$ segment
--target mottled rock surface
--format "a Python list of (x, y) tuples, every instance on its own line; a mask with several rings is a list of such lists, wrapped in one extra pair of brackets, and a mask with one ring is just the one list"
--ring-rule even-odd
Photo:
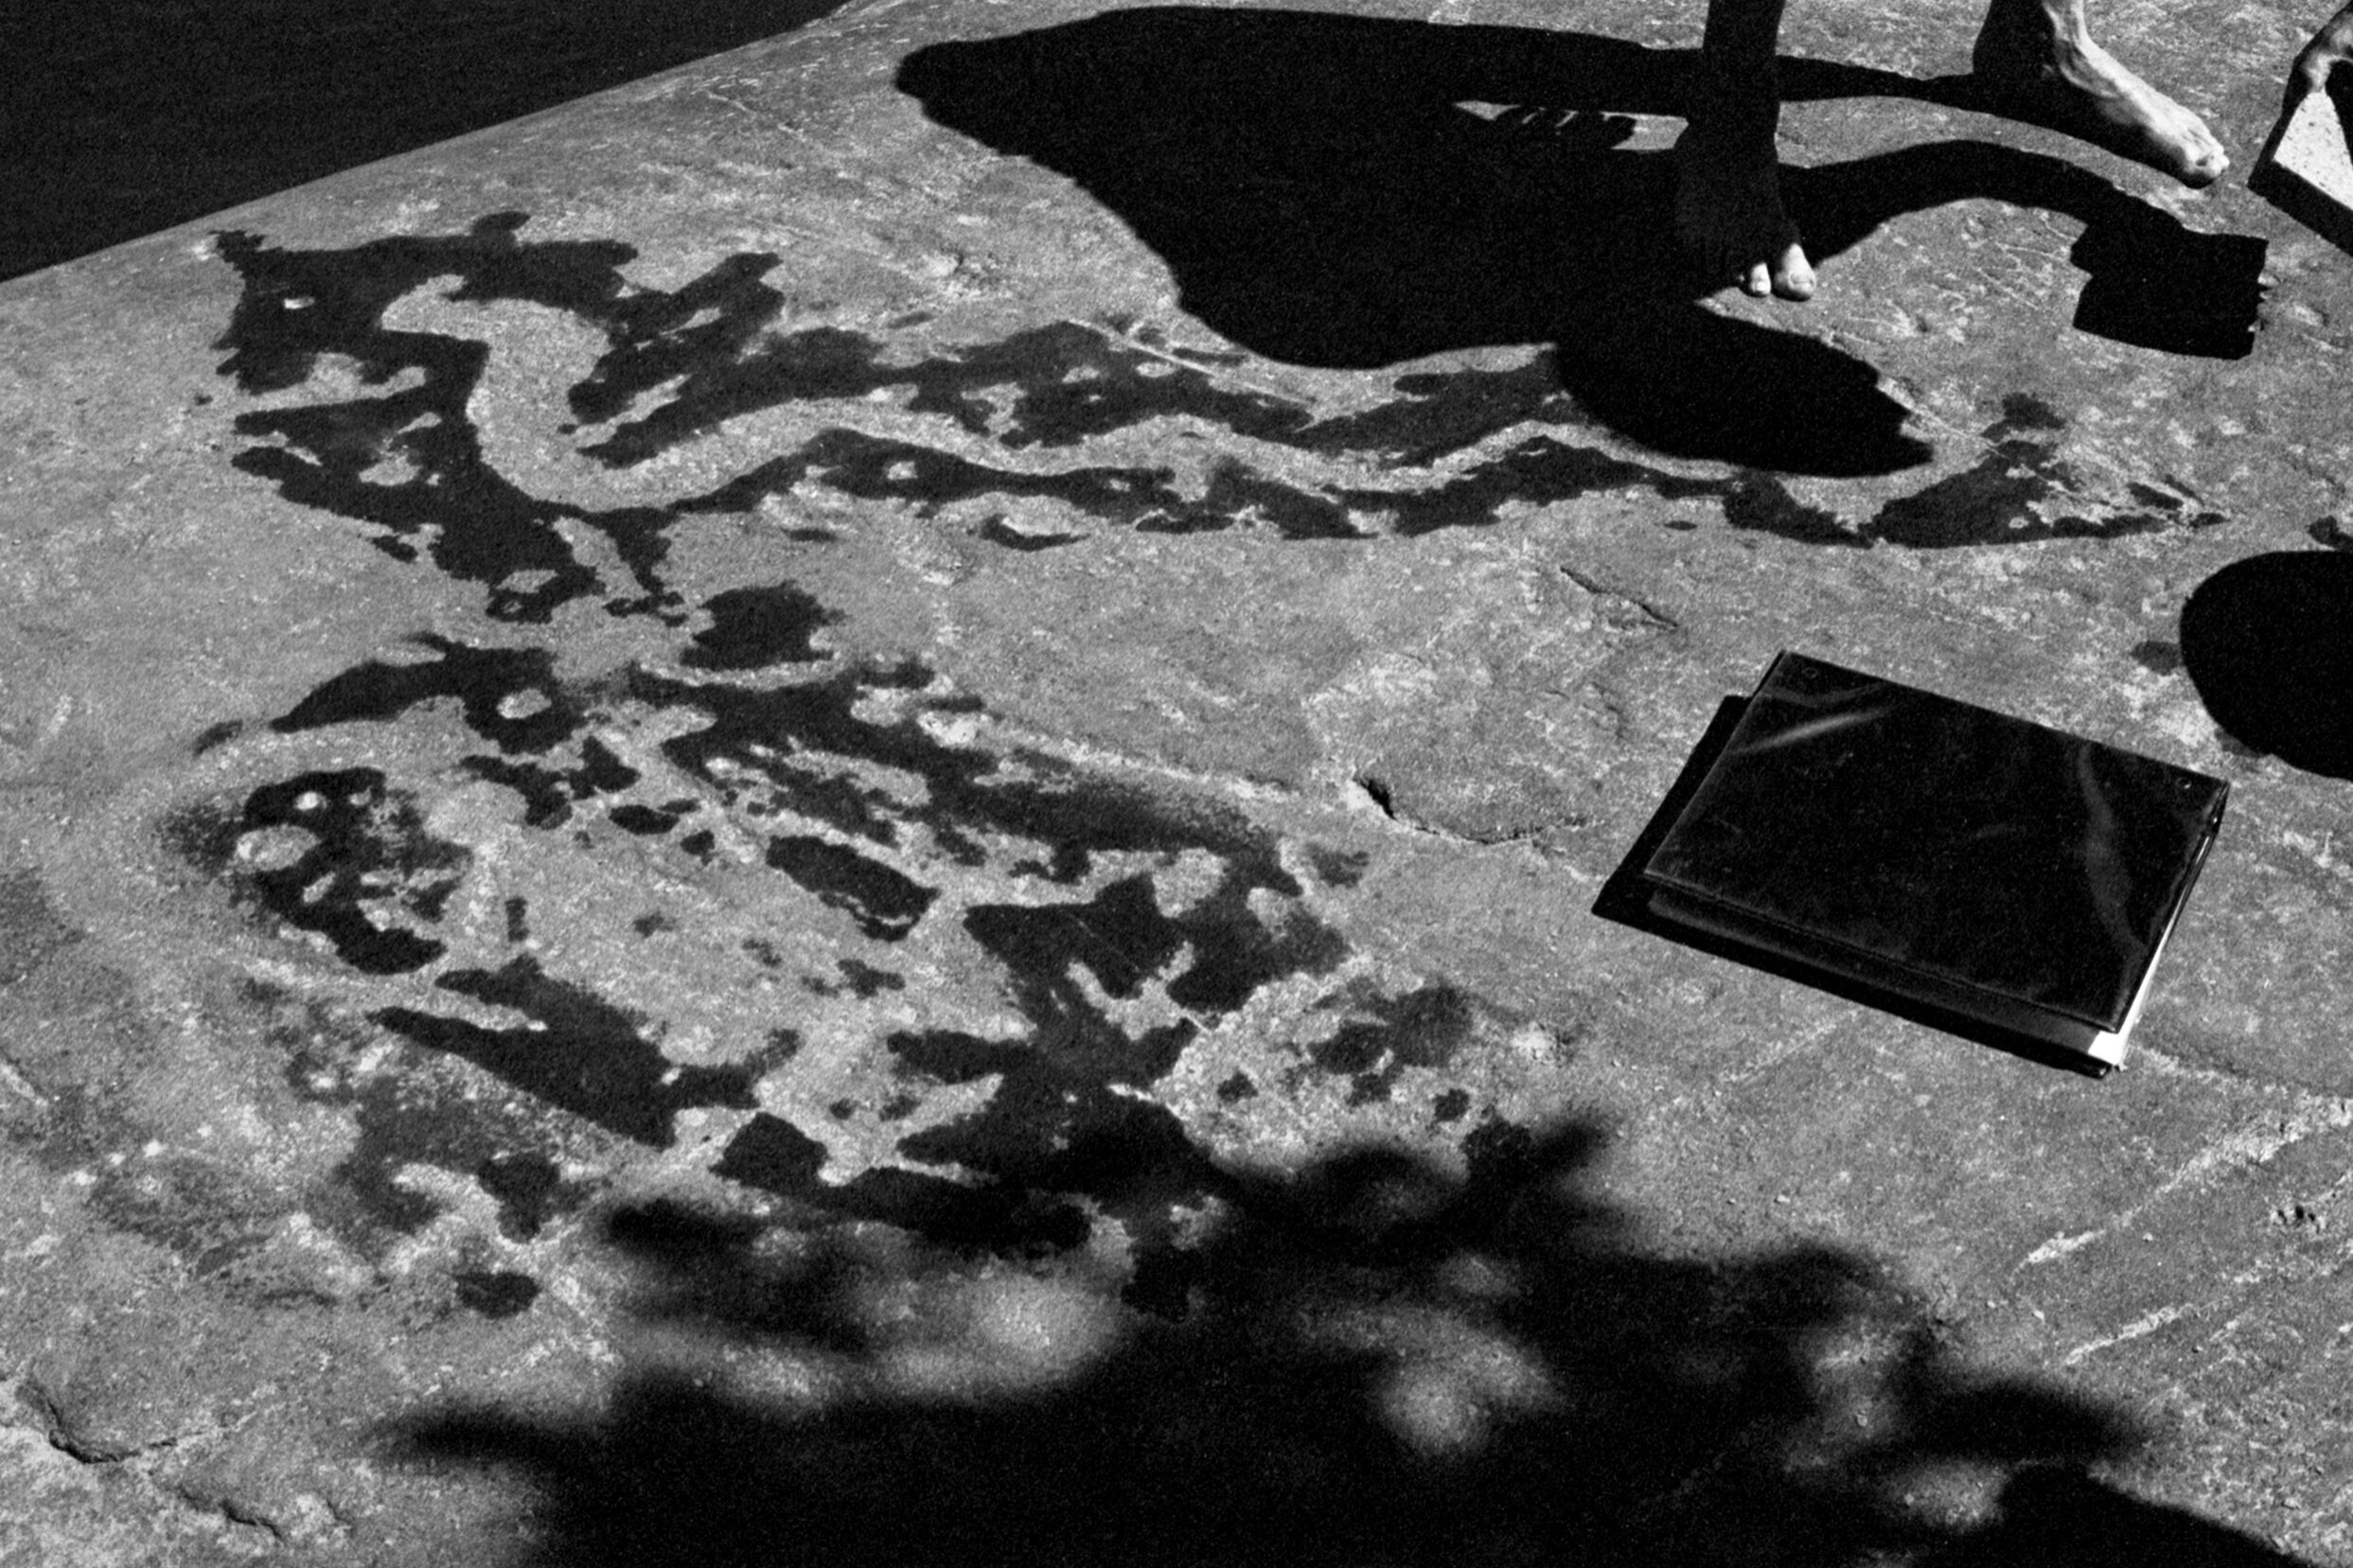
[[(2121, 1561), (2353, 1559), (2347, 911), (2346, 773), (2248, 695), (2329, 681), (2353, 460), (2353, 263), (2230, 182), (2202, 194), (1971, 106), (1966, 20), (1926, 4), (1813, 6), (1788, 31), (1787, 185), (1825, 285), (1803, 308), (1707, 294), (1672, 259), (1666, 165), (1698, 16), (1527, 1), (1171, 7), (856, 0), (811, 28), (0, 286), (0, 1559), (54, 1562), (1243, 1561), (1326, 1562), (2021, 1562), (2096, 1541)], [(2120, 1075), (2061, 1073), (1599, 920), (1593, 900), (1715, 711), (1791, 646), (2226, 776), (2232, 812)], [(2309, 16), (2202, 5), (2105, 15), (2108, 39), (2251, 157)]]

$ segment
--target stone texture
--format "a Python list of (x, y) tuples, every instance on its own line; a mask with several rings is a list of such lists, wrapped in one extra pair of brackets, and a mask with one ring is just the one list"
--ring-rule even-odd
[[(1243, 1559), (1288, 1518), (1331, 1559), (2006, 1560), (2077, 1515), (2123, 1531), (2326, 1562), (2353, 1550), (2342, 1398), (2345, 784), (2254, 749), (2211, 721), (2182, 646), (2184, 602), (2233, 561), (2344, 549), (2345, 264), (2235, 185), (2188, 195), (2079, 145), (1969, 108), (1958, 19), (1927, 5), (1816, 7), (1790, 25), (1789, 185), (1826, 285), (1803, 309), (1701, 294), (1670, 266), (1665, 167), (1694, 18), (1557, 5), (1159, 8), (855, 0), (821, 26), (0, 286), (0, 1555), (72, 1541), (88, 1561), (933, 1560), (1020, 1543), (1044, 1559)], [(2227, 776), (2233, 808), (2120, 1076), (2063, 1076), (1597, 920), (1592, 901), (1718, 706), (1789, 645)], [(2249, 148), (2305, 18), (2199, 8), (2105, 16), (2110, 42)]]

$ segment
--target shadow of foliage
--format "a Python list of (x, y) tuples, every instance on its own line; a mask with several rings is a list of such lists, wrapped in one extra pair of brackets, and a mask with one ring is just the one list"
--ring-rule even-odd
[[(1579, 32), (1411, 23), (1307, 11), (1165, 7), (1130, 9), (982, 42), (940, 44), (909, 56), (898, 80), (937, 123), (1070, 177), (1119, 216), (1172, 267), (1184, 308), (1254, 353), (1320, 367), (1370, 368), (1467, 346), (1556, 342), (1564, 383), (1595, 416), (1659, 451), (1778, 471), (1853, 475), (1897, 471), (1927, 458), (1869, 365), (1813, 337), (1771, 329), (1700, 307), (1718, 280), (1695, 276), (1672, 240), (1670, 155), (1625, 150), (1634, 113), (1680, 115), (1692, 55)], [(2095, 302), (2106, 334), (2191, 352), (2243, 353), (2262, 243), (2222, 245), (2061, 160), (1977, 142), (1946, 142), (1784, 174), (1786, 195), (1817, 261), (1850, 247), (1890, 217), (1975, 196), (2063, 212), (2095, 230), (2076, 260), (2099, 279), (2129, 264), (2131, 288), (2105, 288)], [(1879, 70), (1796, 60), (1783, 63), (1788, 97), (1900, 96), (1981, 108), (1965, 79), (1918, 82)], [(2191, 292), (2166, 281), (2174, 271), (2192, 274)]]
[[(626, 1373), (607, 1410), (569, 1421), (464, 1408), (421, 1415), (399, 1434), (409, 1462), (521, 1464), (544, 1489), (531, 1562), (665, 1564), (1183, 1563), (1755, 1564), (2107, 1562), (2124, 1558), (2050, 1555), (2091, 1530), (2167, 1563), (2286, 1563), (2250, 1539), (2179, 1511), (2144, 1505), (2083, 1473), (2142, 1441), (2121, 1413), (2037, 1385), (1971, 1374), (1932, 1313), (1859, 1257), (1816, 1245), (1739, 1260), (1676, 1256), (1646, 1243), (1634, 1218), (1597, 1190), (1601, 1133), (1575, 1123), (1542, 1137), (1492, 1121), (1465, 1140), (1466, 1175), (1383, 1148), (1338, 1154), (1289, 1178), (1245, 1178), (1193, 1250), (1183, 1314), (1124, 1319), (1061, 1377), (992, 1394), (843, 1383), (865, 1391), (827, 1401), (766, 1400), (677, 1363)], [(892, 1328), (837, 1236), (772, 1246), (757, 1223), (656, 1205), (614, 1217), (608, 1234), (641, 1270), (641, 1315), (726, 1355), (879, 1364)], [(2007, 1488), (1990, 1513), (1937, 1506), (1939, 1477)]]
[(2307, 771), (2340, 779), (2353, 779), (2353, 645), (2345, 635), (2353, 621), (2353, 555), (2334, 550), (2266, 553), (2234, 562), (2210, 576), (2190, 594), (2181, 614), (2180, 659), (2211, 716), (2234, 740)]

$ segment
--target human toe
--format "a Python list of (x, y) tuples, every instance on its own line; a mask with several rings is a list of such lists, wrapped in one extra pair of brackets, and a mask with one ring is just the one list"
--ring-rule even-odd
[(1777, 262), (1769, 269), (1771, 291), (1784, 299), (1796, 301), (1810, 299), (1815, 291), (1817, 278), (1799, 243), (1791, 242)]

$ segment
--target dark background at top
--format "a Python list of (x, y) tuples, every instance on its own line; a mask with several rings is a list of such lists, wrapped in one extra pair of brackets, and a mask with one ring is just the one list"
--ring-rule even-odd
[(19, 0), (0, 26), (0, 277), (12, 277), (359, 165), (467, 132), (799, 26), (837, 9), (844, 0)]

